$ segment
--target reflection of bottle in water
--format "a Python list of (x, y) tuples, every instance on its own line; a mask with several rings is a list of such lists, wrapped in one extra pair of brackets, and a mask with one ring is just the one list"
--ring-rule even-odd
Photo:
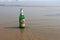
[(24, 16), (22, 8), (21, 8), (20, 12), (19, 21), (19, 28), (25, 28), (25, 16)]
[(24, 29), (20, 29), (20, 40), (24, 40), (25, 38), (25, 30)]

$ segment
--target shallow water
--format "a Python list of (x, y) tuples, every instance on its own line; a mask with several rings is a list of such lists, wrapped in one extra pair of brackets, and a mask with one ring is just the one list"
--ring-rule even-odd
[(26, 20), (26, 28), (24, 29), (23, 30), (18, 28), (19, 27), (18, 23), (19, 25), (18, 20), (19, 15), (18, 17), (19, 14), (19, 10), (21, 9), (14, 7), (0, 7), (0, 40), (60, 40), (60, 7), (41, 7), (37, 8), (39, 7), (34, 8), (30, 7), (31, 8), (23, 8), (24, 10), (24, 12)]

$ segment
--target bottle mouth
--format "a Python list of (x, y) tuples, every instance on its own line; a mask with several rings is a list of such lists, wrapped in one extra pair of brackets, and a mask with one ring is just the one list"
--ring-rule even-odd
[(23, 9), (21, 7), (20, 12), (23, 12)]

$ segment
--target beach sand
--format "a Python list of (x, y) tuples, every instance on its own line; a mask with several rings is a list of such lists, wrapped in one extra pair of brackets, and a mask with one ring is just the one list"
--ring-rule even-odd
[(51, 19), (42, 19), (38, 20), (31, 20), (31, 22), (27, 21), (26, 22), (26, 28), (24, 29), (19, 29), (18, 26), (18, 21), (11, 22), (2, 24), (0, 24), (0, 40), (60, 40), (60, 25), (58, 24), (60, 24), (59, 20)]

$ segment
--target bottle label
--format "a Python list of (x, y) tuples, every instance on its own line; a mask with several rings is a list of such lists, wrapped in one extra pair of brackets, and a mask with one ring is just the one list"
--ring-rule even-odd
[(24, 28), (25, 25), (25, 20), (24, 18), (21, 24)]

